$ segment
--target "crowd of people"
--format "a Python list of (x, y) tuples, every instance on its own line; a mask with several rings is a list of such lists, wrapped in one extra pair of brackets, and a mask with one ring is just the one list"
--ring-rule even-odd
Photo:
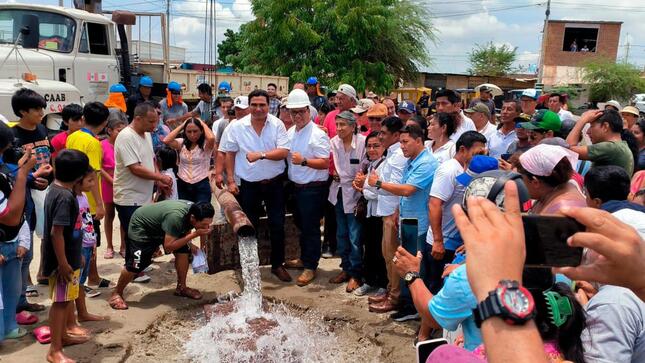
[[(219, 83), (216, 95), (208, 83), (198, 86), (200, 101), (191, 112), (183, 101), (181, 84), (169, 82), (164, 99), (155, 103), (151, 97), (152, 79), (141, 77), (136, 94), (127, 97), (123, 85), (112, 85), (108, 101), (65, 106), (62, 131), (51, 139), (41, 122), (47, 102), (32, 90), (20, 89), (11, 100), (18, 122), (13, 128), (0, 124), (0, 309), (0, 338), (16, 339), (28, 334), (20, 325), (34, 324), (34, 312), (47, 309), (26, 299), (36, 294), (29, 272), (34, 246), (34, 232), (43, 240), (36, 282), (50, 285), (49, 325), (33, 332), (39, 341), (51, 343), (47, 361), (69, 361), (62, 346), (88, 341), (89, 333), (79, 322), (108, 319), (88, 312), (85, 301), (112, 287), (109, 306), (118, 310), (128, 309), (124, 291), (128, 284), (151, 281), (146, 272), (156, 256), (173, 253), (177, 276), (175, 295), (200, 300), (203, 294), (185, 284), (191, 257), (203, 250), (213, 222), (223, 214), (213, 194), (215, 187), (232, 193), (254, 225), (266, 214), (269, 224), (271, 273), (285, 284), (294, 280), (289, 270), (300, 270), (295, 284), (305, 287), (316, 280), (320, 258), (340, 257), (339, 271), (328, 282), (343, 285), (346, 292), (365, 298), (370, 312), (386, 314), (394, 321), (420, 320), (417, 341), (439, 337), (460, 328), (464, 335), (434, 352), (429, 361), (509, 361), (638, 362), (645, 359), (645, 311), (642, 275), (645, 226), (645, 122), (631, 109), (609, 101), (604, 109), (587, 111), (577, 119), (566, 108), (566, 98), (558, 93), (540, 97), (535, 89), (526, 89), (518, 100), (503, 100), (498, 116), (490, 89), (480, 88), (480, 97), (464, 107), (460, 93), (446, 88), (417, 102), (368, 94), (363, 99), (349, 83), (324, 96), (315, 76), (295, 85), (287, 97), (279, 98), (275, 83), (232, 99), (230, 83)], [(588, 247), (580, 267), (549, 269), (524, 268), (524, 237), (520, 214), (571, 216), (589, 228), (569, 240), (570, 245)], [(516, 182), (506, 183), (503, 200), (468, 197), (471, 181), (489, 173), (520, 182), (529, 197), (520, 200)], [(105, 231), (104, 259), (125, 258), (117, 284), (101, 277), (95, 259), (102, 242), (101, 225)], [(300, 258), (285, 260), (285, 212), (292, 212), (299, 234)], [(491, 298), (509, 292), (516, 294), (507, 305)], [(513, 311), (519, 298), (528, 302), (524, 314)], [(500, 342), (517, 341), (519, 353)], [(121, 228), (114, 232), (114, 218), (118, 216)]]

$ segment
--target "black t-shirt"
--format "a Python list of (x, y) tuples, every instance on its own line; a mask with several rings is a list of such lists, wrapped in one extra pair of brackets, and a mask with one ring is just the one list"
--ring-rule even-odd
[(45, 212), (44, 225), (44, 235), (42, 249), (42, 271), (44, 276), (50, 276), (58, 267), (58, 261), (54, 251), (51, 233), (52, 226), (64, 226), (63, 235), (65, 243), (65, 253), (67, 260), (71, 267), (75, 270), (81, 268), (81, 257), (82, 239), (81, 228), (82, 224), (80, 219), (78, 202), (72, 191), (53, 183), (50, 188), (45, 200), (44, 207)]
[(24, 151), (26, 146), (31, 146), (36, 155), (37, 160), (36, 169), (42, 164), (46, 163), (51, 164), (51, 154), (53, 150), (51, 146), (46, 127), (41, 124), (38, 124), (35, 130), (28, 130), (23, 128), (19, 125), (17, 125), (12, 128), (14, 135), (13, 147), (22, 147)]

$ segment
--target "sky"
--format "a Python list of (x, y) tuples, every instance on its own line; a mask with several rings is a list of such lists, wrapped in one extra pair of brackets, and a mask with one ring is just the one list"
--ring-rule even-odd
[[(432, 62), (429, 66), (421, 66), (423, 72), (466, 73), (469, 67), (467, 54), (478, 44), (484, 44), (491, 41), (497, 45), (506, 44), (517, 49), (516, 67), (527, 67), (538, 62), (543, 24), (547, 0), (411, 0), (428, 9), (437, 38), (436, 43), (426, 42)], [(618, 58), (623, 60), (629, 48), (629, 62), (644, 68), (645, 63), (645, 23), (641, 20), (645, 14), (645, 8), (637, 5), (637, 0), (552, 0), (550, 18), (561, 20), (588, 20), (623, 21)], [(204, 63), (204, 45), (206, 0), (171, 0), (171, 45), (186, 48), (187, 61)], [(240, 25), (254, 18), (249, 0), (216, 0), (215, 13), (216, 42), (220, 42), (226, 29), (237, 30)], [(157, 12), (165, 12), (165, 1), (145, 0), (103, 0), (103, 10), (123, 10)], [(142, 41), (150, 39), (157, 42), (161, 39), (159, 22), (155, 19), (149, 24), (145, 18), (141, 22)], [(57, 5), (59, 0), (29, 0), (30, 3)], [(71, 0), (64, 0), (66, 6), (71, 6)], [(137, 26), (132, 37), (137, 39)], [(25, 2), (25, 0), (8, 0), (12, 2)]]

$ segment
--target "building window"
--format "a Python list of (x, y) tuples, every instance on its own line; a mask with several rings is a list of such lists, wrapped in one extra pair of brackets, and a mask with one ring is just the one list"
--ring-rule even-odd
[(567, 27), (566, 26), (564, 34), (564, 41), (562, 50), (569, 52), (596, 52), (598, 33), (598, 28), (589, 28)]

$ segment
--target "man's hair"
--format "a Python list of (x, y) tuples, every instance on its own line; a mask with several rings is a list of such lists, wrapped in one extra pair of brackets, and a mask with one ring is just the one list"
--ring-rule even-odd
[(623, 129), (623, 121), (621, 116), (618, 111), (611, 109), (605, 109), (602, 114), (595, 122), (604, 123), (608, 123), (610, 128), (613, 133), (621, 133)]
[(518, 114), (521, 113), (522, 113), (521, 103), (519, 101), (515, 100), (505, 100), (504, 99), (503, 104), (508, 103), (513, 103), (514, 105), (515, 110)]
[(271, 86), (272, 86), (277, 90), (278, 87), (277, 86), (275, 83), (268, 83), (267, 86), (267, 88)]
[(410, 137), (414, 139), (419, 139), (423, 140), (424, 136), (424, 132), (418, 124), (410, 124), (412, 125), (407, 125), (400, 130), (401, 134), (405, 134), (403, 133), (409, 134)]
[(3, 150), (12, 143), (14, 139), (14, 135), (12, 130), (6, 125), (5, 126), (4, 122), (0, 122), (0, 151)]
[(618, 200), (622, 201), (627, 199), (630, 191), (630, 178), (626, 171), (621, 167), (614, 165), (608, 165), (604, 166), (595, 166), (590, 169), (585, 176), (584, 181), (584, 185), (590, 198), (598, 198), (604, 203), (611, 200)]
[(31, 109), (43, 108), (44, 109), (48, 106), (43, 96), (32, 90), (26, 88), (22, 88), (17, 91), (13, 94), (11, 101), (12, 108), (14, 113), (17, 117), (22, 117), (21, 111), (25, 111), (27, 112)]
[(103, 103), (97, 102), (91, 102), (84, 105), (83, 114), (85, 121), (87, 125), (96, 127), (102, 125), (108, 118), (110, 113), (107, 107)]
[(213, 218), (214, 214), (214, 208), (210, 202), (198, 202), (191, 205), (188, 212), (187, 217), (194, 216), (197, 221), (201, 221), (207, 218)]
[(467, 131), (462, 134), (459, 138), (456, 143), (456, 150), (459, 150), (462, 145), (467, 149), (470, 149), (476, 142), (482, 143), (485, 145), (487, 141), (484, 135), (476, 131)]
[(144, 117), (150, 112), (155, 112), (156, 114), (156, 109), (154, 104), (148, 100), (137, 105), (134, 110), (134, 117)]
[(389, 116), (391, 117), (387, 117), (381, 121), (381, 125), (385, 127), (389, 132), (393, 133), (397, 132), (401, 132), (404, 126), (403, 122), (399, 117), (395, 116)]
[(450, 89), (445, 89), (438, 92), (437, 93), (435, 97), (435, 100), (439, 98), (440, 97), (447, 97), (449, 102), (453, 104), (461, 102), (461, 98), (459, 94), (455, 91)]
[(207, 83), (201, 83), (197, 88), (199, 92), (204, 93), (210, 96), (212, 96), (212, 87)]
[(56, 179), (62, 182), (75, 182), (82, 178), (90, 168), (88, 157), (80, 151), (72, 149), (65, 149), (58, 153), (54, 161), (54, 174)]
[(550, 99), (550, 98), (554, 97), (558, 97), (558, 99), (559, 103), (564, 104), (566, 103), (566, 97), (558, 93), (551, 93), (548, 98)]
[(455, 131), (456, 129), (456, 122), (455, 117), (451, 114), (443, 112), (441, 113), (437, 113), (433, 116), (435, 120), (439, 123), (440, 127), (445, 126), (446, 126), (446, 133), (449, 138)]
[(77, 104), (68, 104), (63, 108), (62, 113), (62, 118), (64, 122), (69, 122), (69, 120), (79, 120), (83, 115), (83, 107)]
[(248, 94), (248, 98), (249, 104), (250, 104), (253, 97), (265, 97), (268, 104), (270, 101), (270, 97), (266, 91), (261, 89), (255, 89)]

